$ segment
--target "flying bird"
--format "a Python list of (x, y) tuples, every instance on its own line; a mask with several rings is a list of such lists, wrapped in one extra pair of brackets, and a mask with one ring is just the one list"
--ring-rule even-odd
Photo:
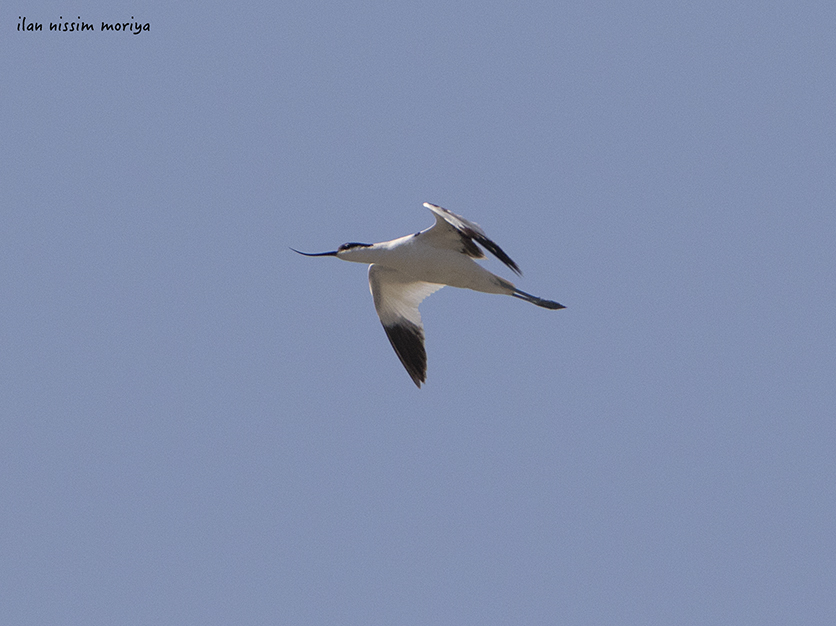
[(425, 298), (446, 285), (488, 293), (510, 295), (547, 309), (564, 309), (563, 305), (521, 291), (510, 282), (488, 271), (473, 260), (486, 257), (480, 246), (490, 252), (517, 274), (522, 275), (519, 267), (499, 246), (487, 237), (479, 225), (439, 206), (423, 203), (435, 216), (435, 225), (417, 233), (380, 243), (345, 243), (335, 251), (316, 253), (293, 251), (306, 256), (333, 256), (346, 261), (369, 264), (369, 283), (376, 310), (389, 340), (401, 362), (418, 388), (425, 381), (427, 361), (419, 305)]

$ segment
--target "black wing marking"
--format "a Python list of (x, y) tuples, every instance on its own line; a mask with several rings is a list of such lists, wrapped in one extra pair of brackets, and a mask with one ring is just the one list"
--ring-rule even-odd
[(487, 237), (479, 225), (464, 218), (442, 207), (428, 203), (423, 204), (442, 219), (460, 235), (463, 248), (462, 252), (473, 258), (480, 259), (485, 257), (482, 251), (475, 245), (474, 241), (482, 246), (517, 274), (522, 275), (521, 271), (515, 262), (494, 242)]
[(475, 259), (480, 259), (485, 258), (485, 256), (481, 249), (474, 243), (472, 238), (468, 236), (458, 229), (455, 230), (460, 235), (460, 239), (462, 246), (461, 252)]
[(483, 235), (477, 234), (475, 233), (472, 238), (495, 256), (502, 262), (518, 275), (522, 275), (521, 271), (515, 262), (494, 242)]
[(427, 357), (424, 345), (424, 335), (421, 328), (406, 320), (402, 320), (394, 325), (383, 325), (385, 331), (390, 342), (398, 357), (416, 385), (420, 388), (426, 377)]

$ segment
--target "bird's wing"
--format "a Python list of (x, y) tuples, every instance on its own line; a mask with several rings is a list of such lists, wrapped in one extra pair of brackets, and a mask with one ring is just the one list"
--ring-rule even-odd
[(393, 269), (373, 264), (369, 268), (369, 283), (376, 310), (389, 340), (400, 360), (415, 383), (419, 388), (425, 380), (427, 360), (424, 344), (423, 327), (418, 307), (425, 298), (443, 287), (443, 285), (416, 281)]
[(429, 238), (435, 238), (454, 248), (458, 245), (461, 252), (477, 259), (485, 257), (482, 251), (475, 245), (474, 241), (490, 252), (517, 274), (521, 276), (521, 271), (515, 262), (494, 242), (487, 237), (479, 225), (439, 206), (424, 202), (425, 207), (431, 210), (436, 215), (436, 224), (429, 229), (420, 233)]

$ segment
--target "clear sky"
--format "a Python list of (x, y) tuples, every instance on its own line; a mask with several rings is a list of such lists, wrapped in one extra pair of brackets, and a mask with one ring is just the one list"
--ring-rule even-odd
[[(836, 7), (832, 2), (307, 2), (252, 3), (4, 2), (0, 27), (0, 595), (7, 624), (568, 624), (834, 624), (836, 619)], [(434, 223), (426, 200), (478, 222), (525, 272), (518, 280), (493, 258), (484, 264), (529, 292), (567, 305), (550, 312), (512, 298), (445, 288), (422, 304), (429, 361), (427, 384), (418, 391), (398, 361), (376, 317), (363, 266), (292, 254), (407, 235)], [(48, 32), (58, 18), (94, 24), (94, 32)], [(149, 24), (147, 32), (100, 32), (102, 22)], [(45, 24), (44, 32), (17, 31), (21, 18)]]

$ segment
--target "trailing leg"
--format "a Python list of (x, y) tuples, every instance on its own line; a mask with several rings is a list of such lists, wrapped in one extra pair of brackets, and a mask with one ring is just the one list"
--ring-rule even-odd
[(527, 293), (515, 288), (514, 292), (511, 295), (518, 298), (544, 308), (555, 310), (566, 308), (566, 307), (556, 302), (540, 298), (536, 296)]

